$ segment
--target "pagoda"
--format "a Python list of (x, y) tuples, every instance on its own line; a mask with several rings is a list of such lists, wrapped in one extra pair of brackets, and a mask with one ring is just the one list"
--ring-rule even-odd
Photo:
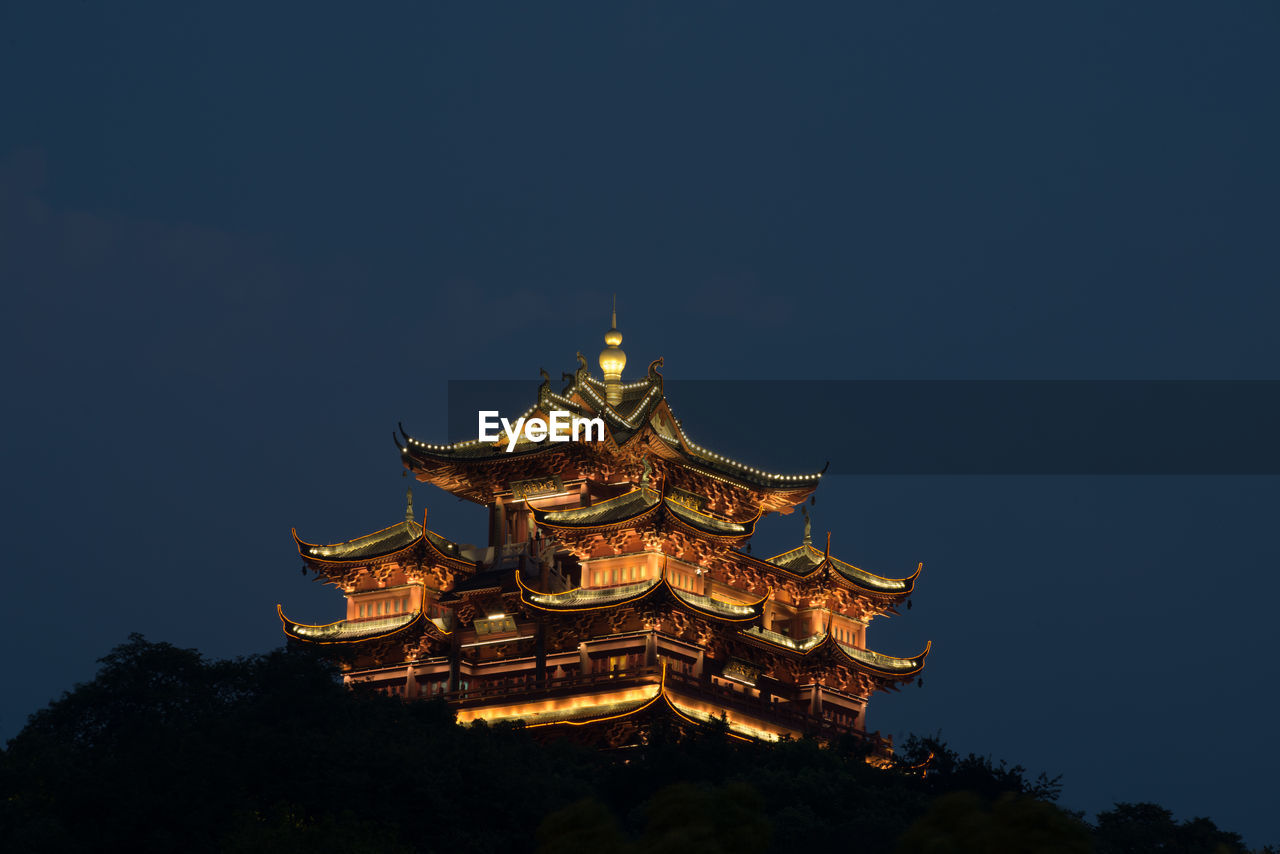
[[(658, 716), (682, 729), (717, 719), (743, 739), (855, 736), (883, 757), (889, 743), (865, 728), (869, 697), (917, 679), (930, 649), (903, 659), (867, 649), (866, 628), (876, 616), (891, 614), (911, 595), (922, 566), (905, 578), (880, 577), (832, 555), (830, 533), (815, 546), (805, 506), (823, 475), (765, 472), (697, 445), (688, 437), (664, 395), (660, 357), (638, 381), (622, 382), (626, 361), (614, 314), (596, 378), (579, 352), (577, 369), (555, 391), (547, 373), (525, 418), (549, 418), (556, 411), (603, 422), (602, 436), (570, 442), (535, 441), (517, 428), (492, 440), (431, 444), (400, 430), (396, 437), (402, 463), (417, 479), (489, 508), (489, 544), (483, 547), (458, 544), (430, 530), (413, 514), (411, 490), (404, 520), (382, 530), (333, 545), (295, 539), (305, 569), (346, 595), (345, 618), (322, 626), (294, 622), (277, 608), (285, 633), (292, 641), (329, 647), (339, 655), (347, 685), (409, 699), (442, 698), (455, 708), (458, 721), (518, 721), (548, 733), (569, 733), (605, 747), (637, 743)], [(805, 514), (803, 540), (797, 547), (768, 559), (753, 557), (747, 544), (759, 519), (767, 513), (790, 514), (799, 506)]]

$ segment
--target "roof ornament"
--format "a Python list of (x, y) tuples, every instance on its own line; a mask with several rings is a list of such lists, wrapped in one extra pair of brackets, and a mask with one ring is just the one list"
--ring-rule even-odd
[(606, 390), (606, 400), (611, 406), (616, 406), (622, 402), (621, 374), (626, 364), (626, 355), (620, 348), (622, 336), (617, 328), (616, 311), (616, 296), (615, 294), (612, 315), (612, 327), (605, 335), (606, 348), (600, 352), (599, 364), (603, 373)]
[(413, 498), (412, 487), (407, 488), (406, 496), (407, 504), (405, 514), (405, 521), (410, 522), (414, 521), (413, 504)]
[(539, 387), (538, 394), (538, 398), (539, 406), (545, 408), (550, 392), (551, 381), (549, 373), (544, 369), (540, 367), (539, 372), (543, 381)]
[(663, 357), (659, 357), (651, 362), (648, 368), (648, 379), (651, 386), (655, 386), (661, 391), (663, 383), (663, 379), (662, 374), (658, 372), (657, 368), (662, 366), (665, 363)]
[(811, 521), (807, 507), (801, 506), (801, 512), (804, 518), (804, 527), (803, 544), (806, 546), (812, 546)]
[(648, 457), (643, 458), (643, 471), (641, 479), (641, 484), (642, 488), (647, 488), (650, 483), (653, 471), (653, 468)]
[(573, 375), (575, 384), (580, 386), (584, 384), (585, 378), (589, 375), (587, 358), (579, 351), (575, 354), (578, 362), (578, 367)]

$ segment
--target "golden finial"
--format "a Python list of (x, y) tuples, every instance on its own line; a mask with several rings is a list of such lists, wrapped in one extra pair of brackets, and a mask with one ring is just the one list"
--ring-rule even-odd
[(617, 328), (616, 309), (616, 293), (613, 299), (612, 326), (605, 336), (606, 347), (600, 354), (599, 363), (604, 376), (607, 402), (613, 406), (622, 402), (621, 375), (626, 363), (626, 355), (620, 348), (622, 336)]

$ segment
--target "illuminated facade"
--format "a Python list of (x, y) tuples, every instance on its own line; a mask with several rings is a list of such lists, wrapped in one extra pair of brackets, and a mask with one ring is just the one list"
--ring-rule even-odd
[(634, 744), (655, 715), (666, 715), (679, 727), (723, 717), (734, 735), (750, 738), (857, 735), (882, 752), (887, 744), (864, 730), (870, 695), (916, 679), (928, 653), (900, 659), (867, 650), (866, 629), (874, 617), (891, 613), (911, 594), (920, 569), (907, 578), (883, 578), (833, 557), (828, 533), (820, 547), (813, 545), (806, 513), (803, 543), (770, 559), (753, 558), (747, 543), (764, 513), (790, 513), (813, 495), (822, 474), (776, 475), (727, 459), (690, 441), (665, 399), (659, 358), (639, 381), (621, 382), (625, 360), (615, 319), (600, 359), (604, 380), (591, 376), (584, 356), (558, 393), (546, 375), (527, 417), (561, 411), (605, 421), (603, 441), (535, 442), (521, 437), (509, 453), (506, 434), (494, 443), (427, 444), (400, 431), (401, 459), (416, 478), (490, 509), (490, 543), (484, 548), (458, 545), (427, 529), (409, 511), (400, 523), (351, 541), (322, 546), (295, 538), (305, 567), (346, 594), (346, 618), (326, 625), (299, 624), (279, 613), (287, 636), (343, 651), (345, 678), (353, 687), (413, 698), (445, 698), (461, 720), (522, 720), (530, 727), (576, 734), (603, 746)]

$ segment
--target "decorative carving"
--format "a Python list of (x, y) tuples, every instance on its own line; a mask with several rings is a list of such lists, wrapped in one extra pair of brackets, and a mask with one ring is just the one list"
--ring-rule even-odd
[(545, 495), (555, 494), (564, 492), (564, 485), (559, 475), (553, 475), (548, 478), (540, 478), (511, 482), (509, 486), (513, 499), (520, 500)]
[(707, 501), (704, 497), (700, 496), (677, 487), (672, 487), (667, 494), (668, 498), (698, 512), (705, 512)]
[(657, 368), (663, 366), (664, 362), (664, 357), (659, 357), (648, 365), (647, 377), (650, 383), (656, 386), (661, 392), (663, 379), (662, 374), (658, 372)]

